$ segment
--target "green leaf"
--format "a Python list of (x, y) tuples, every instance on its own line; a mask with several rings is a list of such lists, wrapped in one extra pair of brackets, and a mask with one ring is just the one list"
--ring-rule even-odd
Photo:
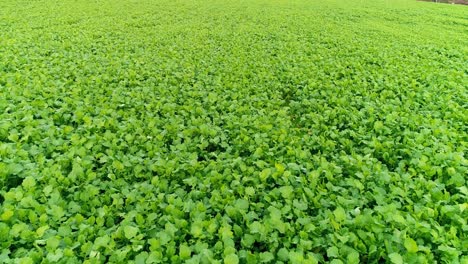
[(161, 244), (161, 245), (165, 245), (171, 241), (172, 239), (170, 235), (171, 234), (167, 234), (169, 233), (165, 231), (162, 231), (158, 233), (158, 237)]
[(355, 264), (360, 263), (359, 253), (355, 251), (354, 251), (350, 253), (349, 253), (347, 257), (347, 263), (352, 264), (357, 263)]
[(257, 234), (255, 233), (262, 234), (263, 234), (264, 230), (264, 228), (262, 224), (260, 222), (257, 221), (253, 222), (249, 227), (251, 235), (252, 234)]
[(119, 161), (118, 160), (114, 160), (112, 164), (112, 165), (116, 170), (120, 171), (124, 169), (124, 165)]
[(60, 239), (56, 237), (51, 237), (47, 239), (46, 244), (47, 242), (47, 247), (49, 251), (53, 251), (58, 247), (60, 243)]
[(381, 131), (383, 128), (384, 127), (383, 122), (380, 121), (376, 121), (374, 124), (374, 129), (377, 131)]
[(8, 209), (4, 209), (4, 212), (1, 214), (0, 219), (3, 221), (8, 221), (14, 214), (14, 212), (12, 210)]
[(28, 257), (23, 257), (19, 259), (18, 263), (21, 264), (33, 264), (34, 262), (34, 260), (32, 258)]
[(402, 264), (404, 263), (403, 260), (402, 256), (399, 254), (394, 252), (394, 253), (389, 254), (389, 257), (392, 263), (397, 264)]
[(192, 224), (190, 233), (195, 237), (198, 238), (198, 237), (202, 237), (203, 233), (203, 226), (202, 228), (201, 224), (195, 223), (193, 224)]
[(255, 242), (255, 238), (254, 236), (249, 234), (245, 234), (243, 237), (241, 242), (244, 247), (250, 248)]
[(335, 220), (338, 222), (341, 222), (345, 220), (346, 218), (346, 214), (345, 210), (341, 207), (337, 207), (333, 212), (334, 216), (335, 216)]
[(33, 188), (36, 184), (36, 182), (34, 178), (29, 176), (24, 179), (22, 184), (25, 189), (29, 189)]
[(395, 221), (401, 224), (406, 224), (406, 221), (404, 217), (397, 213), (396, 213), (392, 215), (394, 221)]
[(38, 238), (40, 238), (44, 235), (45, 231), (47, 231), (49, 228), (49, 226), (47, 225), (40, 227), (36, 230), (36, 235), (37, 233)]
[(412, 253), (416, 253), (418, 251), (418, 247), (416, 241), (414, 241), (411, 237), (410, 239), (409, 237), (404, 240), (404, 245), (408, 252)]
[(339, 256), (339, 251), (337, 247), (334, 246), (327, 249), (327, 256), (330, 258), (338, 258)]
[(319, 262), (319, 260), (316, 256), (316, 255), (312, 253), (308, 253), (307, 256), (306, 263), (314, 264), (318, 264)]
[(54, 253), (50, 252), (47, 255), (47, 260), (49, 260), (51, 262), (57, 262), (61, 259), (63, 258), (63, 253), (62, 249), (56, 249)]
[(227, 264), (237, 264), (239, 263), (239, 259), (237, 255), (235, 254), (231, 254), (227, 255), (224, 259), (224, 263)]
[(238, 199), (236, 202), (235, 207), (240, 210), (243, 211), (247, 211), (249, 207), (249, 202), (246, 200), (242, 199)]
[(131, 239), (135, 237), (138, 234), (139, 230), (137, 227), (131, 226), (126, 226), (123, 228), (124, 234), (124, 235), (127, 239)]
[(148, 257), (148, 253), (146, 252), (142, 252), (136, 256), (135, 259), (135, 264), (145, 264)]
[(190, 258), (192, 253), (191, 248), (185, 244), (181, 244), (179, 248), (179, 255), (181, 259), (185, 260)]
[(292, 199), (292, 197), (294, 190), (292, 187), (293, 186), (282, 186), (281, 188), (280, 186), (280, 190), (281, 194), (285, 199), (290, 200)]
[(106, 247), (110, 241), (110, 237), (107, 235), (105, 235), (101, 237), (97, 237), (94, 243), (95, 248), (97, 249), (101, 247)]
[(289, 259), (291, 263), (292, 264), (300, 264), (304, 262), (304, 257), (302, 252), (289, 251)]
[(272, 261), (274, 258), (273, 254), (269, 252), (264, 252), (260, 253), (260, 262), (265, 263)]
[(287, 249), (285, 248), (281, 248), (280, 250), (279, 248), (277, 255), (279, 260), (283, 261), (287, 261), (289, 258), (289, 253)]
[(265, 181), (270, 177), (271, 173), (271, 169), (269, 168), (262, 170), (262, 172), (260, 174), (260, 179), (263, 181)]
[(1, 241), (5, 241), (9, 240), (8, 237), (10, 229), (8, 225), (2, 222), (0, 222), (0, 243)]
[(275, 163), (275, 167), (278, 172), (278, 173), (282, 174), (285, 170), (285, 166), (279, 163)]

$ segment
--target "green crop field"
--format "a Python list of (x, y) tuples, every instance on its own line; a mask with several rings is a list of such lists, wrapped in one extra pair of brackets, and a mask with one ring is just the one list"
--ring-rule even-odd
[(0, 263), (229, 263), (468, 263), (468, 6), (447, 5), (407, 0), (109, 0), (0, 0)]

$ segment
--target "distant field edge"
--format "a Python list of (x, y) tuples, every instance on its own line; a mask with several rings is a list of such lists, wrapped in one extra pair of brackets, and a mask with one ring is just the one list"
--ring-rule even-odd
[(440, 3), (451, 4), (468, 5), (468, 0), (417, 0), (420, 1), (429, 2)]

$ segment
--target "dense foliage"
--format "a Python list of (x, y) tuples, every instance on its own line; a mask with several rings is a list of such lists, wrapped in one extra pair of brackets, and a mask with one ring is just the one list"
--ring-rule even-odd
[(405, 1), (211, 0), (206, 1), (98, 0), (27, 1), (0, 1), (0, 263), (9, 263), (249, 263), (391, 263), (467, 263), (468, 235), (467, 143), (468, 139), (468, 34), (467, 7)]

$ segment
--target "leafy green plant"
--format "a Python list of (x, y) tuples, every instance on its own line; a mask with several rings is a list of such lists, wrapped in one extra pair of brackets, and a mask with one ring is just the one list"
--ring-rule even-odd
[(211, 1), (122, 1), (46, 0), (28, 1), (1, 1), (0, 7), (0, 263), (414, 263), (466, 263), (468, 206), (467, 171), (467, 36), (465, 6), (437, 5), (408, 0), (382, 1), (285, 1), (281, 0)]

